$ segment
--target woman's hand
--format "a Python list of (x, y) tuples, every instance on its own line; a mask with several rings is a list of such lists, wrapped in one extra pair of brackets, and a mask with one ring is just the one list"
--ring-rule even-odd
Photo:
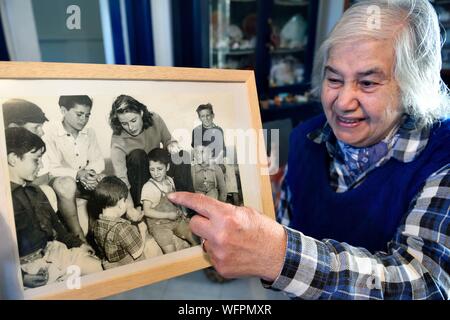
[(167, 149), (170, 154), (176, 154), (180, 152), (181, 150), (177, 141), (172, 141), (172, 142), (168, 144)]
[(175, 203), (195, 210), (198, 214), (192, 217), (190, 223), (190, 230), (205, 240), (204, 247), (212, 263), (218, 272), (225, 277), (257, 276), (269, 281), (274, 281), (280, 272), (283, 265), (287, 239), (284, 228), (275, 221), (250, 208), (233, 206), (208, 197), (204, 195), (184, 192), (176, 192), (168, 195), (169, 200)]

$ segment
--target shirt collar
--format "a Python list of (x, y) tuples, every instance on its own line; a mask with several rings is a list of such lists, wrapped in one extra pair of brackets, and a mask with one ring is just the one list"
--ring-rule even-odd
[(25, 188), (24, 187), (34, 186), (31, 182), (22, 184), (23, 185), (19, 184), (18, 184), (14, 182), (10, 181), (10, 184), (11, 192), (14, 192), (17, 188), (21, 187)]
[(125, 219), (118, 217), (120, 218), (115, 218), (107, 216), (105, 216), (102, 214), (100, 214), (99, 217), (99, 219), (111, 222), (124, 223), (132, 224), (131, 223), (131, 222)]
[(14, 182), (10, 181), (10, 184), (11, 192), (14, 192), (17, 188), (22, 187), (24, 186), (19, 184), (18, 184)]
[[(63, 126), (62, 121), (58, 121), (56, 124), (56, 131), (58, 136), (66, 136), (70, 134), (65, 130)], [(86, 126), (78, 133), (81, 134), (87, 134), (87, 126)]]
[(214, 122), (211, 127), (207, 128), (202, 125), (204, 124), (201, 125), (204, 130), (207, 130), (217, 128), (217, 126)]
[[(394, 145), (391, 146), (388, 154), (396, 160), (407, 163), (413, 161), (426, 147), (430, 133), (430, 127), (418, 127), (415, 120), (409, 116), (404, 116), (404, 117), (400, 126), (395, 134), (396, 138)], [(338, 155), (336, 138), (327, 121), (323, 127), (317, 129), (309, 133), (307, 136), (312, 142), (319, 144), (326, 143), (327, 150), (333, 157)]]
[(195, 167), (195, 171), (197, 172), (209, 170), (214, 171), (214, 167), (213, 166), (209, 164), (205, 165), (201, 164), (196, 164)]

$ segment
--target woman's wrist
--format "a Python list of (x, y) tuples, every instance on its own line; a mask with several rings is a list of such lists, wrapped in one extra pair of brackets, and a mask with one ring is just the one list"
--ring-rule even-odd
[(269, 234), (267, 235), (265, 251), (265, 256), (267, 259), (260, 276), (260, 278), (267, 282), (272, 283), (278, 278), (281, 273), (284, 263), (286, 254), (287, 240), (287, 236), (285, 228), (282, 225), (271, 220), (274, 225), (268, 225)]

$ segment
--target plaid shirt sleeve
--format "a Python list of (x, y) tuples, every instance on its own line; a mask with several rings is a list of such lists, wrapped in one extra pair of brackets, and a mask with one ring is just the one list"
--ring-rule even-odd
[(144, 244), (143, 240), (137, 227), (132, 225), (126, 225), (125, 227), (120, 229), (120, 241), (122, 246), (134, 259), (138, 259), (142, 255)]
[(281, 180), (280, 195), (279, 201), (276, 210), (276, 220), (280, 223), (286, 226), (290, 224), (292, 210), (291, 205), (291, 194), (287, 182), (288, 165), (286, 165), (284, 174)]
[(272, 285), (267, 287), (287, 292), (290, 297), (302, 299), (450, 299), (450, 217), (449, 213), (450, 197), (450, 163), (430, 176), (407, 212), (393, 239), (388, 245), (388, 253), (378, 252), (373, 254), (362, 248), (353, 247), (347, 244), (328, 239), (321, 241), (306, 236), (299, 232), (286, 227), (287, 237), (287, 246), (284, 265), (279, 276)]

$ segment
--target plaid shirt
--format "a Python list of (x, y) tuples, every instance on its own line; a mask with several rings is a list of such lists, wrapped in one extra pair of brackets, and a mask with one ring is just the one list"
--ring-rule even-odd
[(142, 253), (143, 241), (139, 231), (137, 227), (132, 225), (130, 221), (120, 218), (113, 218), (101, 215), (94, 225), (94, 233), (95, 241), (102, 251), (108, 262), (117, 262), (126, 264), (132, 262), (140, 257)]
[[(423, 188), (411, 203), (391, 242), (387, 245), (388, 251), (373, 254), (362, 248), (358, 248), (329, 239), (320, 241), (307, 236), (295, 230), (285, 227), (287, 235), (287, 246), (284, 265), (279, 276), (271, 285), (265, 283), (266, 287), (287, 292), (290, 297), (304, 299), (450, 299), (450, 217), (449, 213), (450, 197), (450, 163), (428, 177)], [(307, 137), (316, 143), (325, 143), (331, 157), (330, 170), (331, 184), (337, 192), (343, 192), (356, 187), (364, 180), (368, 172), (382, 165), (392, 158), (405, 163), (413, 161), (427, 145), (430, 130), (415, 128), (411, 119), (407, 117), (398, 130), (386, 156), (364, 172), (355, 180), (348, 178), (336, 146), (336, 140), (329, 125), (310, 133)], [(277, 220), (285, 225), (289, 224), (291, 212), (289, 187), (284, 179), (279, 205), (277, 209)]]

